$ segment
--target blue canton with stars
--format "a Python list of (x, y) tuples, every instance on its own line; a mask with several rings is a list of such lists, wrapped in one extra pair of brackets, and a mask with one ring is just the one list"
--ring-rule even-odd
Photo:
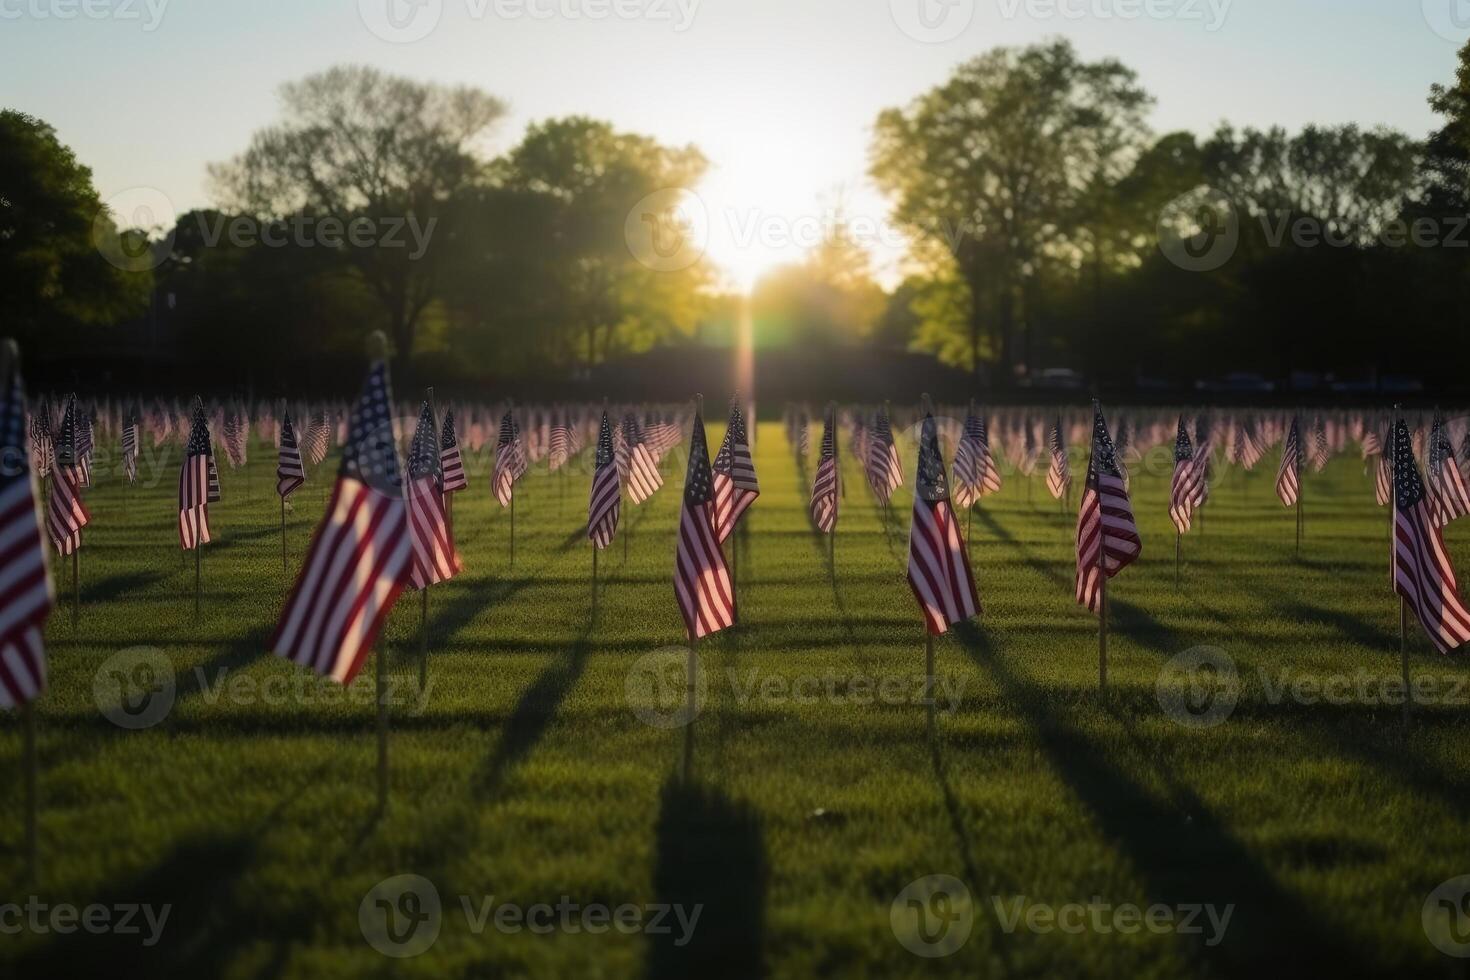
[(1428, 463), (1430, 467), (1440, 467), (1447, 461), (1452, 461), (1454, 457), (1453, 448), (1444, 430), (1444, 421), (1442, 417), (1437, 415), (1434, 420), (1428, 447)]
[(1182, 414), (1179, 419), (1174, 456), (1176, 463), (1191, 460), (1194, 456), (1194, 450), (1188, 434)]
[(712, 473), (706, 439), (704, 423), (701, 415), (696, 413), (693, 425), (685, 491), (685, 501), (687, 506), (698, 506), (709, 502), (713, 497)]
[(408, 467), (410, 480), (417, 480), (429, 475), (438, 483), (442, 482), (441, 458), (437, 444), (437, 435), (430, 404), (424, 400), (410, 448)]
[(75, 405), (76, 401), (74, 393), (68, 399), (60, 429), (60, 433), (55, 442), (55, 457), (57, 462), (63, 465), (75, 465)]
[(339, 477), (355, 479), (388, 496), (402, 497), (400, 470), (390, 411), (391, 393), (386, 364), (380, 361), (371, 367), (358, 400), (351, 411), (347, 444), (344, 448)]
[(1095, 412), (1093, 446), (1094, 444), (1094, 469), (1121, 479), (1121, 471), (1118, 465), (1115, 448), (1107, 429), (1103, 414), (1100, 409)]
[(191, 457), (196, 456), (212, 456), (210, 433), (202, 402), (197, 396), (191, 426), (191, 432), (186, 448), (186, 455)]
[(443, 426), (443, 433), (440, 448), (446, 451), (457, 447), (457, 436), (452, 411), (446, 411)]
[(594, 467), (602, 469), (612, 464), (614, 456), (612, 430), (608, 414), (605, 410), (602, 414)]
[(1394, 461), (1394, 478), (1397, 508), (1401, 511), (1407, 511), (1425, 499), (1425, 490), (1416, 466), (1409, 429), (1401, 417), (1397, 422), (1393, 441)]
[(949, 500), (944, 460), (939, 448), (936, 423), (932, 413), (926, 415), (922, 425), (918, 462), (916, 494), (926, 502), (937, 503)]
[(27, 449), (26, 412), (24, 388), (18, 371), (12, 368), (8, 392), (0, 408), (0, 447), (3, 451), (3, 458), (0, 462), (0, 486), (7, 487), (13, 485), (15, 481), (28, 478), (29, 470), (29, 454)]

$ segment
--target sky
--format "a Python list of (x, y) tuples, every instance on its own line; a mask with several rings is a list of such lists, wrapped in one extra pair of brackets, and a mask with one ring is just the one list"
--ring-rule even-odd
[(695, 192), (708, 222), (708, 254), (734, 286), (745, 287), (775, 264), (796, 260), (819, 239), (839, 204), (887, 283), (899, 275), (904, 241), (886, 224), (887, 204), (865, 175), (873, 118), (943, 81), (958, 63), (996, 47), (1068, 37), (1086, 58), (1116, 57), (1134, 69), (1158, 102), (1149, 122), (1158, 133), (1182, 128), (1205, 134), (1223, 121), (1254, 126), (1346, 123), (1392, 126), (1420, 138), (1435, 125), (1425, 101), (1430, 84), (1452, 79), (1458, 46), (1470, 35), (1468, 0), (0, 0), (0, 103), (49, 121), (90, 168), (103, 199), (131, 200), (143, 192), (179, 212), (211, 202), (205, 165), (231, 157), (277, 115), (276, 89), (282, 83), (343, 62), (367, 63), (408, 77), (481, 87), (509, 102), (510, 113), (489, 138), (491, 153), (513, 146), (529, 121), (583, 113), (672, 144), (694, 143), (711, 159), (711, 171)]

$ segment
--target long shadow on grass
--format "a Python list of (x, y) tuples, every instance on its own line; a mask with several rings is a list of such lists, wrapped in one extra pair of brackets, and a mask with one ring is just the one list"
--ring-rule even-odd
[(1108, 750), (1059, 716), (1045, 692), (1013, 674), (995, 651), (987, 633), (967, 622), (956, 629), (957, 636), (977, 665), (991, 674), (1006, 697), (1026, 719), (1057, 774), (1088, 811), (1102, 835), (1116, 843), (1148, 885), (1152, 900), (1175, 907), (1204, 902), (1235, 905), (1226, 939), (1213, 947), (1206, 946), (1201, 935), (1179, 937), (1189, 953), (1200, 961), (1200, 968), (1230, 976), (1278, 975), (1292, 968), (1318, 973), (1336, 966), (1351, 974), (1366, 962), (1340, 930), (1334, 931), (1297, 898), (1286, 891), (1184, 783), (1169, 781), (1170, 800), (1161, 802), (1114, 762)]
[(88, 605), (95, 603), (109, 602), (135, 591), (147, 588), (168, 578), (168, 573), (155, 570), (126, 573), (110, 577), (93, 584), (83, 582), (83, 598)]
[(769, 872), (760, 817), (753, 808), (733, 801), (716, 788), (671, 776), (664, 785), (656, 828), (654, 882), (656, 903), (682, 907), (688, 920), (698, 907), (699, 918), (687, 936), (672, 911), (664, 920), (672, 926), (668, 932), (650, 933), (646, 975), (653, 980), (685, 980), (692, 977), (760, 978), (766, 973), (763, 955), (766, 896)]
[(984, 528), (1008, 546), (1012, 548), (1026, 566), (1059, 586), (1069, 590), (1073, 588), (1075, 583), (1058, 569), (1057, 563), (1044, 559), (996, 520), (994, 513), (990, 509), (977, 507), (975, 512)]

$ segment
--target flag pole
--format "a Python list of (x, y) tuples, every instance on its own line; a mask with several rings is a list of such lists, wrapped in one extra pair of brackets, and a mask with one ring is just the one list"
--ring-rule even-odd
[[(375, 690), (377, 705), (377, 807), (380, 815), (387, 811), (389, 796), (388, 745), (389, 718), (387, 696), (387, 641), (383, 640), (374, 652), (375, 670)], [(386, 360), (390, 351), (386, 335), (380, 331), (375, 331), (368, 337), (367, 346), (369, 361)]]
[[(424, 691), (427, 682), (428, 624), (429, 586), (427, 582), (421, 592), (421, 625), (419, 633), (419, 690)], [(426, 400), (429, 404), (431, 417), (431, 429), (434, 435), (433, 453), (439, 454), (438, 441), (439, 426), (433, 386), (426, 388)], [(442, 468), (440, 472), (441, 483), (440, 494), (443, 502), (442, 483)]]
[(935, 729), (935, 722), (936, 718), (934, 694), (935, 684), (935, 665), (934, 642), (933, 634), (929, 632), (926, 625), (925, 634), (926, 675), (924, 693), (928, 726), (932, 733)]
[(1413, 703), (1407, 647), (1407, 607), (1405, 598), (1400, 595), (1400, 643), (1401, 667), (1404, 690), (1403, 713), (1403, 723), (1406, 728), (1410, 725)]
[[(686, 668), (686, 713), (684, 730), (683, 778), (686, 783), (691, 779), (694, 731), (694, 720), (696, 712), (697, 652), (697, 639), (692, 629), (690, 632)], [(696, 394), (695, 399), (696, 415), (702, 419), (703, 401), (703, 394)]]
[(280, 499), (281, 527), (281, 542), (283, 571), (283, 575), (287, 580), (289, 586), (289, 568), (287, 552), (287, 524), (286, 499), (283, 495)]
[(1176, 563), (1176, 593), (1180, 588), (1181, 569), (1182, 553), (1182, 534), (1176, 530), (1176, 547), (1175, 551)]
[[(1097, 561), (1097, 568), (1099, 576), (1099, 676), (1100, 694), (1106, 695), (1107, 685), (1107, 611), (1106, 534), (1106, 523), (1099, 512), (1099, 543)], [(1100, 402), (1094, 398), (1095, 416), (1101, 413)], [(1096, 452), (1096, 436), (1094, 436), (1093, 452)], [(1089, 464), (1089, 472), (1093, 464), (1091, 460)]]
[(202, 542), (196, 534), (194, 550), (195, 554), (195, 617), (196, 623), (200, 617), (201, 607), (202, 573)]
[(72, 571), (73, 589), (72, 624), (75, 629), (79, 624), (79, 554), (80, 548), (79, 544), (72, 550)]

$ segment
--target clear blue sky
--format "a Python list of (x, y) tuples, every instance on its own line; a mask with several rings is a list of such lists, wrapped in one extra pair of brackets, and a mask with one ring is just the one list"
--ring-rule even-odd
[[(1424, 101), (1430, 84), (1453, 76), (1457, 42), (1470, 34), (1451, 18), (1456, 0), (558, 0), (0, 0), (0, 103), (47, 119), (93, 170), (104, 197), (138, 185), (160, 189), (179, 210), (209, 202), (204, 164), (238, 153), (254, 129), (273, 120), (278, 84), (342, 61), (364, 62), (412, 76), (481, 86), (510, 102), (512, 114), (495, 136), (493, 150), (514, 142), (527, 121), (571, 113), (587, 113), (670, 142), (696, 142), (715, 165), (700, 192), (711, 211), (711, 255), (741, 282), (775, 262), (798, 256), (803, 244), (756, 232), (758, 220), (774, 218), (797, 237), (839, 197), (859, 217), (881, 219), (885, 206), (863, 177), (870, 126), (875, 114), (941, 81), (957, 62), (994, 46), (1067, 36), (1088, 56), (1114, 55), (1136, 69), (1158, 101), (1153, 127), (1207, 131), (1223, 120), (1254, 126), (1348, 122), (1389, 125), (1422, 137), (1434, 123)], [(421, 40), (394, 44), (374, 34), (390, 1), (409, 33), (435, 24)], [(594, 18), (597, 5), (643, 16)], [(879, 263), (890, 264), (898, 251), (878, 242)], [(933, 40), (917, 41), (899, 23)]]

